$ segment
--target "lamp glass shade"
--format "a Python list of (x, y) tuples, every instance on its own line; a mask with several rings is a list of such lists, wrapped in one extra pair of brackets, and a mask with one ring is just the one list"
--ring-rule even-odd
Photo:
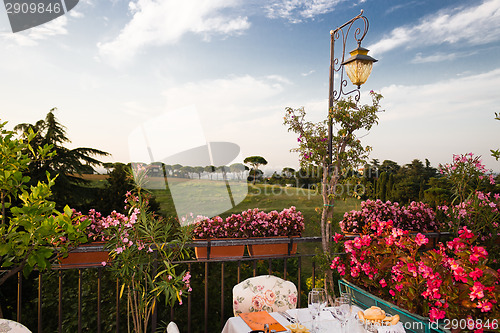
[(373, 62), (364, 60), (357, 60), (345, 65), (346, 72), (349, 78), (354, 85), (360, 86), (366, 82), (372, 70)]
[(350, 52), (351, 57), (342, 63), (344, 67), (349, 78), (354, 85), (360, 86), (366, 82), (368, 78), (371, 73), (373, 65), (377, 60), (367, 55), (368, 51), (369, 50), (360, 47)]

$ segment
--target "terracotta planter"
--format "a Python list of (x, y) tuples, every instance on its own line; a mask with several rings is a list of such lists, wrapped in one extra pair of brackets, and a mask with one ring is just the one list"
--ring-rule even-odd
[[(208, 246), (195, 246), (195, 254), (197, 259), (202, 260), (220, 258), (242, 258), (244, 254), (245, 245), (225, 245), (223, 246), (210, 246), (209, 259), (207, 256), (208, 250)], [(218, 239), (221, 240), (241, 240), (241, 238), (229, 238), (227, 239)]]
[(60, 267), (66, 269), (75, 268), (98, 267), (102, 267), (102, 262), (109, 262), (109, 255), (108, 251), (102, 250), (98, 250), (95, 248), (102, 247), (106, 242), (91, 242), (93, 243), (83, 244), (79, 246), (79, 247), (68, 253), (68, 257), (60, 259)]
[[(255, 257), (267, 257), (284, 256), (288, 254), (289, 243), (280, 243), (276, 244), (253, 244), (248, 246), (248, 251), (250, 256)], [(297, 250), (297, 243), (293, 242), (290, 255), (296, 254)], [(268, 239), (278, 238), (285, 239), (289, 239), (290, 237), (283, 236), (281, 237), (264, 237)], [(294, 236), (290, 238), (297, 238), (300, 236)]]

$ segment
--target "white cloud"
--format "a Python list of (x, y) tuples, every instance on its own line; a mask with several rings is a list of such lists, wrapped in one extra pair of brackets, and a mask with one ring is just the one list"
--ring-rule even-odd
[(386, 37), (369, 47), (373, 54), (379, 55), (398, 47), (405, 47), (410, 48), (425, 45), (436, 45), (444, 43), (453, 44), (462, 43), (470, 45), (480, 45), (500, 40), (500, 0), (487, 0), (479, 5), (471, 7), (464, 7), (442, 10), (436, 14), (425, 17), (416, 25), (399, 27), (395, 29)]
[(305, 73), (301, 73), (302, 76), (308, 76), (316, 72), (314, 71), (316, 70), (311, 70)]
[(424, 85), (399, 85), (401, 86), (392, 85), (381, 89), (381, 93), (384, 97), (383, 101), (384, 107), (392, 111), (383, 115), (387, 120), (406, 118), (419, 118), (427, 116), (446, 115), (452, 113), (469, 112), (472, 110), (484, 110), (488, 109), (492, 111), (497, 109), (498, 99), (498, 86), (500, 86), (500, 68), (489, 72), (473, 75), (465, 76), (450, 80), (442, 81)]
[(282, 18), (286, 19), (292, 23), (299, 23), (303, 21), (303, 19), (310, 19), (315, 17), (315, 16), (332, 12), (337, 4), (344, 0), (278, 0), (265, 7), (268, 18)]
[(65, 15), (63, 15), (51, 21), (39, 26), (23, 31), (15, 33), (9, 32), (0, 32), (0, 38), (14, 43), (21, 46), (32, 46), (37, 45), (39, 41), (58, 35), (66, 35), (68, 32), (66, 26), (68, 21)]
[(69, 12), (68, 14), (72, 17), (76, 18), (80, 18), (84, 17), (84, 14), (83, 13), (78, 11), (74, 9), (70, 11)]
[(497, 147), (500, 124), (494, 120), (494, 112), (498, 110), (498, 87), (500, 83), (500, 68), (491, 71), (423, 85), (393, 85), (382, 88), (380, 92), (384, 97), (381, 102), (385, 112), (380, 114), (379, 125), (373, 128), (366, 142), (374, 147), (373, 158), (396, 159), (401, 163), (408, 163), (415, 158), (423, 159), (428, 157), (433, 165), (449, 162), (454, 154), (472, 152), (477, 155), (481, 155), (488, 168), (498, 171), (500, 166), (490, 155), (489, 150)]
[(206, 41), (213, 34), (229, 35), (241, 33), (249, 28), (250, 24), (247, 17), (243, 16), (223, 14), (224, 10), (238, 6), (238, 0), (195, 0), (182, 2), (174, 0), (138, 0), (129, 4), (129, 8), (133, 15), (131, 19), (114, 40), (104, 43), (97, 43), (101, 56), (108, 58), (117, 65), (128, 62), (141, 48), (153, 45), (160, 45), (176, 43), (183, 35), (189, 32), (202, 35)]
[(439, 52), (431, 55), (425, 56), (424, 56), (419, 51), (411, 62), (416, 64), (417, 63), (424, 63), (439, 62), (447, 60), (453, 60), (457, 58), (457, 54), (455, 53), (443, 53)]

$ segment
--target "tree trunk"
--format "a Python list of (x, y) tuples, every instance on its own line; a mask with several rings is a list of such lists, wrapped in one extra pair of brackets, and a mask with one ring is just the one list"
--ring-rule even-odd
[[(332, 236), (332, 220), (334, 205), (334, 190), (338, 180), (337, 173), (332, 173), (329, 178), (328, 165), (325, 163), (323, 167), (322, 188), (323, 208), (321, 218), (321, 225), (322, 247), (323, 252), (326, 258), (330, 258), (330, 248)], [(325, 286), (328, 293), (329, 303), (333, 306), (333, 300), (335, 287), (333, 279), (333, 273), (331, 269), (326, 269), (325, 274)]]

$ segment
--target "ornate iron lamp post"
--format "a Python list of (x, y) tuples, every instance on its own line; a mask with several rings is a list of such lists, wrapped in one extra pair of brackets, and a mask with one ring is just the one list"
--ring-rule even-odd
[[(331, 38), (330, 61), (329, 88), (329, 115), (333, 107), (334, 102), (340, 99), (342, 95), (348, 95), (355, 92), (355, 100), (359, 102), (360, 96), (359, 87), (366, 82), (371, 72), (373, 64), (377, 60), (367, 55), (368, 50), (361, 47), (361, 43), (367, 33), (369, 26), (368, 19), (363, 14), (363, 9), (360, 14), (334, 30), (330, 30)], [(363, 21), (363, 30), (357, 27), (354, 33), (354, 38), (357, 43), (357, 48), (350, 52), (351, 57), (345, 60), (345, 51), (347, 39), (353, 24), (359, 20)], [(328, 155), (330, 168), (332, 161), (332, 150), (333, 126), (331, 117), (329, 116), (328, 127)], [(334, 56), (334, 47), (336, 39), (341, 39), (342, 47), (342, 52), (340, 60)], [(347, 86), (347, 81), (344, 77), (344, 68), (351, 82), (358, 87), (346, 92), (344, 90)], [(340, 84), (337, 92), (334, 86), (334, 76), (336, 72), (340, 72)]]

